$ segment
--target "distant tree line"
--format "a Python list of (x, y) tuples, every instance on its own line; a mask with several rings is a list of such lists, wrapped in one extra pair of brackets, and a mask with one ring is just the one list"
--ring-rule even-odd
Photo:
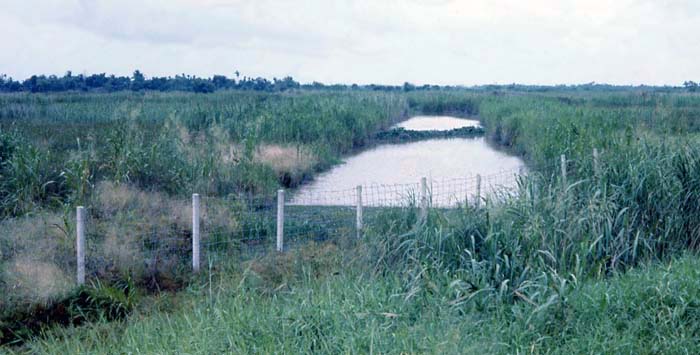
[(235, 89), (265, 91), (283, 91), (300, 87), (299, 83), (290, 77), (279, 79), (275, 78), (271, 81), (260, 77), (254, 78), (244, 77), (239, 79), (229, 78), (223, 75), (215, 75), (210, 78), (204, 78), (182, 74), (174, 77), (158, 77), (146, 78), (142, 72), (136, 70), (131, 77), (101, 74), (83, 75), (74, 75), (70, 71), (61, 77), (53, 75), (34, 75), (23, 81), (16, 81), (6, 75), (0, 75), (0, 92), (25, 92), (40, 93), (70, 91), (100, 91), (104, 92), (127, 91), (142, 91), (146, 90), (155, 91), (178, 91), (204, 93), (208, 93), (224, 89)]
[[(0, 92), (21, 92), (42, 93), (72, 91), (114, 92), (119, 91), (177, 91), (201, 93), (209, 93), (220, 90), (246, 90), (276, 92), (294, 89), (337, 90), (406, 91), (467, 89), (463, 86), (415, 85), (407, 82), (402, 85), (380, 85), (376, 84), (360, 85), (333, 84), (329, 85), (318, 82), (307, 84), (301, 84), (289, 76), (280, 79), (276, 78), (270, 80), (260, 77), (241, 77), (238, 71), (234, 72), (236, 78), (230, 78), (224, 75), (215, 75), (209, 78), (205, 78), (183, 74), (172, 77), (155, 77), (147, 78), (141, 71), (135, 70), (132, 76), (124, 76), (108, 75), (104, 73), (88, 75), (75, 75), (69, 71), (63, 76), (49, 75), (33, 75), (23, 81), (18, 81), (6, 75), (0, 75)], [(572, 85), (527, 85), (517, 84), (472, 86), (467, 88), (474, 91), (491, 91), (495, 93), (503, 91), (544, 92), (555, 91), (620, 91), (637, 89), (655, 91), (671, 91), (679, 89), (685, 89), (691, 92), (700, 91), (699, 83), (687, 80), (682, 87), (668, 86), (627, 86), (592, 83)]]
[(75, 75), (69, 71), (62, 77), (54, 75), (34, 75), (23, 81), (17, 81), (6, 75), (0, 75), (0, 92), (23, 92), (42, 93), (72, 91), (90, 91), (105, 92), (128, 91), (176, 91), (204, 93), (230, 89), (274, 92), (300, 88), (320, 90), (364, 90), (387, 91), (406, 91), (449, 88), (449, 86), (427, 85), (418, 86), (408, 83), (399, 86), (371, 84), (367, 85), (353, 85), (337, 84), (328, 85), (318, 82), (314, 82), (310, 84), (301, 84), (289, 76), (280, 79), (274, 78), (270, 80), (260, 77), (241, 77), (239, 72), (235, 71), (235, 78), (230, 78), (224, 75), (215, 75), (209, 78), (204, 78), (183, 74), (172, 77), (155, 77), (147, 78), (141, 71), (136, 70), (131, 77), (125, 76), (108, 75), (104, 73), (88, 75)]
[(69, 71), (62, 77), (54, 75), (34, 75), (23, 81), (17, 81), (6, 75), (0, 75), (0, 92), (24, 92), (41, 93), (71, 91), (93, 91), (104, 92), (127, 91), (178, 91), (202, 93), (208, 93), (220, 90), (232, 89), (274, 92), (300, 88), (322, 90), (359, 90), (392, 91), (406, 91), (448, 88), (435, 85), (426, 85), (418, 86), (408, 83), (399, 86), (371, 84), (362, 86), (355, 84), (350, 85), (340, 84), (327, 85), (319, 82), (314, 82), (310, 84), (301, 84), (289, 76), (280, 79), (274, 78), (270, 80), (259, 77), (240, 77), (240, 73), (236, 70), (234, 79), (223, 75), (215, 75), (209, 78), (196, 77), (184, 74), (171, 77), (155, 77), (147, 78), (141, 71), (136, 70), (131, 77), (125, 76), (108, 75), (104, 73), (88, 75), (75, 75)]

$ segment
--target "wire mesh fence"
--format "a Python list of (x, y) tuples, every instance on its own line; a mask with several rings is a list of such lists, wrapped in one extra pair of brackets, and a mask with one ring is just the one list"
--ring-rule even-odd
[[(552, 175), (550, 181), (565, 180), (563, 176), (557, 177), (560, 162), (546, 166), (504, 171), (489, 175), (447, 179), (428, 179), (407, 184), (364, 185), (358, 188), (332, 191), (317, 191), (305, 195), (285, 194), (281, 206), (276, 195), (237, 194), (226, 196), (201, 196), (199, 213), (194, 209), (190, 199), (164, 198), (156, 195), (115, 189), (111, 197), (98, 200), (85, 207), (82, 228), (84, 232), (84, 255), (79, 255), (76, 240), (78, 225), (75, 211), (64, 214), (37, 215), (29, 222), (18, 219), (15, 223), (5, 221), (3, 225), (36, 236), (30, 239), (0, 238), (0, 260), (4, 273), (15, 276), (1, 278), (2, 288), (19, 290), (52, 287), (56, 284), (82, 282), (78, 275), (82, 261), (87, 282), (98, 279), (129, 278), (167, 288), (168, 281), (190, 274), (197, 259), (204, 268), (217, 266), (227, 262), (243, 260), (277, 251), (285, 251), (307, 243), (357, 237), (393, 212), (434, 208), (447, 209), (467, 204), (478, 207), (518, 194), (524, 180), (545, 172)], [(569, 172), (584, 171), (589, 162), (563, 160)], [(36, 282), (42, 276), (63, 281), (46, 283)], [(198, 233), (193, 226), (195, 219), (199, 221)], [(280, 206), (283, 219), (280, 225)]]
[[(160, 278), (194, 267), (195, 259), (207, 266), (216, 265), (224, 261), (241, 260), (278, 249), (278, 205), (276, 196), (239, 194), (224, 197), (201, 196), (199, 214), (195, 216), (191, 201), (181, 200), (171, 201), (165, 206), (162, 201), (153, 202), (123, 203), (118, 206), (95, 205), (86, 209), (84, 222), (85, 238), (85, 273), (88, 280), (130, 275), (139, 279)], [(505, 171), (497, 174), (456, 179), (428, 180), (424, 183), (363, 186), (359, 189), (319, 192), (299, 198), (292, 193), (283, 199), (283, 215), (282, 251), (303, 243), (324, 241), (358, 235), (360, 229), (371, 224), (382, 210), (394, 208), (448, 208), (467, 203), (477, 203), (499, 189), (515, 188), (518, 171)], [(80, 261), (73, 260), (61, 263), (74, 270)], [(194, 217), (199, 221), (199, 234), (193, 229)], [(198, 258), (193, 251), (198, 249)]]
[(454, 207), (461, 203), (475, 200), (477, 196), (486, 198), (501, 190), (516, 190), (518, 177), (525, 172), (521, 169), (514, 169), (483, 176), (477, 175), (462, 178), (442, 179), (426, 179), (426, 186), (424, 192), (421, 182), (398, 184), (379, 184), (361, 185), (361, 191), (356, 188), (340, 190), (316, 191), (307, 191), (302, 195), (294, 195), (288, 200), (287, 205), (306, 206), (356, 206), (358, 199), (358, 191), (360, 191), (363, 205), (370, 207), (402, 207), (419, 205), (423, 197), (427, 198), (428, 204), (434, 207)]

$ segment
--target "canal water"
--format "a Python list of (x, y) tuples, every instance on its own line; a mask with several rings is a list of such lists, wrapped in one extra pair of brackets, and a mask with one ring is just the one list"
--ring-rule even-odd
[[(419, 194), (421, 178), (426, 177), (430, 197), (433, 204), (441, 206), (453, 205), (468, 198), (474, 198), (477, 191), (476, 174), (482, 175), (479, 193), (484, 196), (499, 189), (513, 187), (515, 183), (515, 176), (524, 165), (521, 159), (495, 149), (484, 137), (467, 138), (431, 139), (406, 143), (378, 145), (345, 159), (343, 163), (318, 176), (312, 181), (300, 187), (291, 200), (291, 204), (308, 205), (354, 205), (356, 200), (355, 187), (363, 185), (363, 203), (368, 206), (401, 205), (413, 202)], [(462, 127), (479, 125), (479, 121), (445, 116), (418, 116), (395, 125), (410, 130), (449, 130)]]
[(407, 130), (420, 131), (428, 131), (432, 130), (443, 131), (466, 127), (481, 127), (479, 120), (459, 118), (448, 116), (416, 116), (395, 125), (392, 128), (403, 128)]

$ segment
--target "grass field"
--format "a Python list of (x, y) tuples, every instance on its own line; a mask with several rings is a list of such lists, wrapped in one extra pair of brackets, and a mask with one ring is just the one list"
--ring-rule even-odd
[[(465, 293), (461, 285), (447, 275), (431, 275), (409, 290), (405, 288), (405, 279), (399, 274), (379, 275), (357, 266), (346, 269), (343, 252), (333, 246), (313, 246), (286, 256), (284, 263), (268, 257), (235, 267), (216, 278), (196, 284), (176, 295), (168, 294), (152, 299), (134, 311), (127, 321), (117, 323), (100, 321), (82, 328), (60, 328), (48, 333), (47, 337), (30, 344), (23, 350), (41, 353), (295, 353), (541, 353), (681, 354), (697, 352), (700, 285), (699, 263), (695, 256), (688, 256), (604, 279), (577, 282), (570, 278), (543, 280), (553, 290), (539, 289), (547, 294), (541, 305), (525, 301), (512, 304), (498, 299), (497, 292)], [(282, 286), (273, 281), (278, 276), (285, 280)]]
[[(231, 204), (240, 196), (264, 196), (281, 186), (292, 187), (370, 141), (377, 131), (412, 113), (478, 114), (488, 138), (525, 159), (534, 173), (520, 182), (520, 191), (499, 205), (432, 211), (422, 223), (411, 208), (388, 210), (376, 216), (360, 242), (341, 234), (282, 256), (275, 254), (217, 265), (199, 278), (177, 273), (161, 280), (176, 280), (179, 292), (153, 293), (144, 281), (154, 274), (135, 271), (131, 262), (101, 274), (106, 283), (88, 289), (89, 299), (68, 286), (47, 282), (41, 294), (13, 286), (8, 275), (23, 275), (27, 284), (50, 271), (56, 280), (68, 278), (70, 268), (44, 263), (44, 271), (24, 265), (17, 253), (1, 258), (4, 324), (11, 324), (18, 311), (67, 299), (91, 300), (74, 312), (91, 312), (85, 326), (49, 328), (43, 335), (7, 350), (22, 352), (247, 352), (586, 353), (695, 353), (698, 342), (698, 289), (695, 254), (700, 238), (700, 162), (697, 146), (700, 126), (700, 96), (683, 93), (609, 92), (488, 93), (455, 90), (400, 93), (301, 91), (269, 94), (225, 92), (204, 95), (147, 93), (20, 95), (0, 95), (1, 220), (3, 250), (43, 251), (46, 261), (70, 257), (72, 208), (81, 203), (96, 211), (97, 239), (118, 244), (129, 236), (132, 225), (146, 226), (155, 240), (189, 233), (187, 222), (173, 212), (196, 190), (223, 204), (212, 217), (223, 234), (236, 235), (250, 206)], [(557, 163), (562, 153), (569, 159), (567, 182), (561, 180)], [(593, 168), (592, 148), (600, 150), (600, 169)], [(115, 318), (115, 307), (130, 315)], [(59, 231), (36, 227), (60, 225)], [(112, 258), (129, 256), (111, 252)]]

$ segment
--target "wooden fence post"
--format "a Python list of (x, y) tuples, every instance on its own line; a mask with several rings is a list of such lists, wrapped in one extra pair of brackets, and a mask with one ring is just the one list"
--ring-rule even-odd
[(84, 285), (85, 283), (85, 228), (84, 224), (85, 220), (84, 212), (85, 210), (83, 206), (78, 206), (77, 209), (76, 219), (77, 221), (76, 228), (77, 240), (76, 238), (77, 273), (77, 281), (78, 285)]
[(201, 239), (200, 230), (200, 195), (196, 193), (192, 195), (192, 267), (194, 272), (196, 273), (200, 271), (200, 237)]
[(594, 176), (596, 177), (600, 177), (600, 171), (599, 158), (599, 154), (597, 148), (593, 148), (593, 162)]
[(428, 194), (427, 181), (426, 177), (422, 177), (421, 180), (421, 196), (420, 200), (421, 218), (425, 218), (427, 216), (428, 202)]
[(481, 202), (481, 186), (482, 178), (480, 174), (477, 174), (476, 179), (476, 200), (475, 202), (476, 208), (480, 208)]
[(356, 226), (357, 236), (359, 239), (362, 235), (363, 223), (363, 211), (362, 190), (362, 186), (358, 185), (356, 189), (357, 198), (356, 217)]
[(276, 250), (281, 253), (284, 249), (284, 230), (283, 232), (284, 226), (284, 206), (285, 200), (284, 195), (285, 193), (283, 189), (279, 189), (277, 196), (277, 217)]
[(562, 180), (563, 190), (566, 190), (568, 186), (567, 183), (567, 172), (566, 161), (566, 157), (563, 153), (560, 157), (561, 167)]

